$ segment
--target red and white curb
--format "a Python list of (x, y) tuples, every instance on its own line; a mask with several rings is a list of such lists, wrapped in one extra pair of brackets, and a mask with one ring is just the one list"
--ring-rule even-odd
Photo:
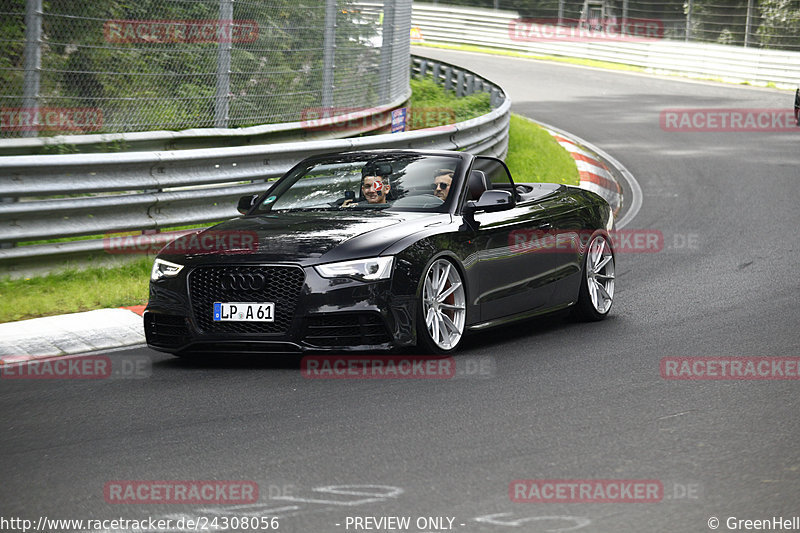
[(575, 161), (579, 172), (580, 180), (579, 187), (596, 193), (605, 199), (611, 207), (616, 218), (622, 206), (622, 190), (619, 184), (605, 163), (593, 152), (575, 141), (547, 128), (545, 128), (561, 146), (567, 150)]
[(80, 353), (141, 344), (145, 342), (142, 318), (143, 306), (136, 306), (128, 308), (103, 309), (57, 316), (39, 318), (0, 324), (0, 365), (10, 364)]

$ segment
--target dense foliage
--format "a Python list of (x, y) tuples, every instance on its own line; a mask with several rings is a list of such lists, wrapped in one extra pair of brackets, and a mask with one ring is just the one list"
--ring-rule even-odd
[[(221, 0), (105, 0), (101, 2), (84, 0), (44, 0), (42, 23), (42, 45), (41, 106), (64, 108), (90, 107), (103, 109), (104, 131), (128, 131), (213, 126), (220, 42), (196, 39), (185, 42), (140, 38), (125, 42), (109, 38), (109, 25), (121, 21), (171, 21), (179, 26), (185, 21), (219, 21)], [(233, 22), (252, 21), (258, 29), (253, 38), (230, 42), (230, 127), (299, 120), (303, 109), (321, 104), (325, 16), (325, 0), (238, 0), (233, 3)], [(334, 105), (377, 104), (379, 88), (377, 84), (380, 49), (369, 43), (381, 29), (376, 16), (369, 18), (348, 7), (349, 1), (339, 0), (336, 27)], [(22, 96), (25, 0), (4, 0), (3, 15), (0, 20), (0, 107), (20, 108)]]

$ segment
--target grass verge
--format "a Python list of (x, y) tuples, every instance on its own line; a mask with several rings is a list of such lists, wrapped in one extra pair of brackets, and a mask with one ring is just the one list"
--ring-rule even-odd
[[(68, 270), (30, 279), (0, 280), (0, 323), (32, 318), (97, 309), (146, 304), (148, 296), (148, 286), (152, 257), (144, 256), (122, 266), (98, 267)], [(544, 129), (523, 117), (512, 115), (509, 134), (509, 149), (506, 161), (515, 180), (521, 182), (548, 182), (578, 184), (578, 171), (572, 158)], [(415, 120), (425, 117), (424, 124), (416, 123), (417, 128), (453, 123), (453, 113), (457, 122), (490, 112), (488, 94), (478, 94), (458, 99), (429, 80), (411, 80), (414, 96), (409, 107), (418, 109)], [(437, 109), (450, 111), (433, 112)], [(423, 115), (419, 110), (427, 110)]]
[(455, 91), (447, 91), (441, 86), (435, 83), (431, 77), (411, 79), (410, 84), (413, 93), (408, 106), (409, 110), (408, 129), (414, 130), (450, 124), (467, 120), (486, 114), (491, 111), (490, 97), (488, 93), (475, 93), (457, 99)]
[(152, 257), (142, 257), (124, 265), (112, 267), (92, 267), (80, 270), (71, 269), (41, 277), (13, 280), (8, 279), (0, 281), (0, 322), (7, 322), (31, 318), (98, 309), (146, 304), (148, 297), (148, 287), (150, 271), (152, 266)]
[(538, 182), (561, 183), (577, 186), (579, 182), (579, 173), (574, 160), (566, 150), (543, 128), (531, 121), (521, 116), (512, 114), (510, 124), (508, 153), (506, 159), (506, 163), (514, 180), (523, 183)]

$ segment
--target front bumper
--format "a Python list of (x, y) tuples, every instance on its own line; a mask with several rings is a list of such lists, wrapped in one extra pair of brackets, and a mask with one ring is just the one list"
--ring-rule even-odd
[[(302, 268), (295, 265), (204, 265), (186, 268), (176, 278), (151, 282), (149, 303), (144, 315), (145, 331), (148, 347), (169, 353), (188, 352), (239, 353), (297, 353), (309, 351), (341, 352), (369, 350), (384, 350), (415, 344), (415, 300), (413, 295), (398, 295), (392, 279), (372, 282), (364, 282), (343, 278), (331, 279), (323, 278), (311, 267)], [(262, 268), (293, 269), (302, 270), (301, 282), (295, 276), (271, 275), (276, 281), (267, 291), (255, 297), (241, 292), (224, 296), (217, 292), (217, 279), (198, 273), (202, 269), (232, 269), (238, 272)], [(276, 323), (246, 322), (212, 322), (209, 305), (210, 301), (276, 301)], [(286, 285), (296, 283), (290, 291)]]

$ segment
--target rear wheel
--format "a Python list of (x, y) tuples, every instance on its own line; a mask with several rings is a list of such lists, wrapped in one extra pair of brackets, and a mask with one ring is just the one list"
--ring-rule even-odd
[(420, 309), (417, 331), (420, 347), (430, 352), (441, 354), (454, 351), (460, 342), (463, 335), (466, 315), (466, 297), (462, 278), (458, 270), (452, 262), (442, 257), (432, 262), (425, 272), (422, 282)]
[(615, 260), (613, 251), (609, 242), (604, 235), (595, 235), (590, 242), (585, 255), (578, 301), (574, 307), (573, 312), (577, 318), (589, 321), (595, 321), (604, 319), (610, 310), (613, 301), (615, 282)]

